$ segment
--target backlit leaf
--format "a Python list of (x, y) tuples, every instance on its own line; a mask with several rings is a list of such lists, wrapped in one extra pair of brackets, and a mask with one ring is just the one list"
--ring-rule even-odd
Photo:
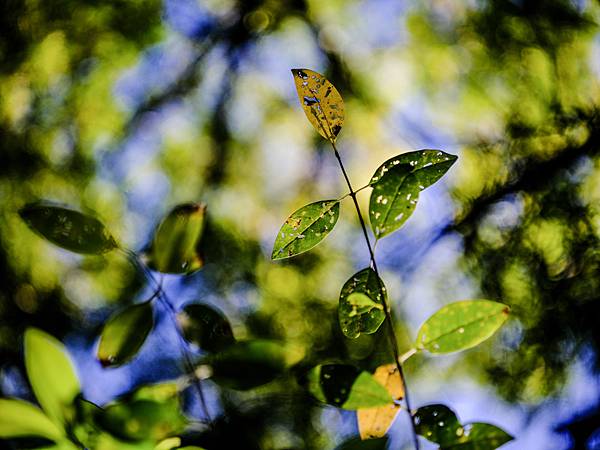
[(361, 439), (370, 439), (383, 437), (388, 431), (395, 419), (400, 408), (399, 401), (404, 398), (404, 387), (397, 367), (395, 363), (391, 363), (377, 368), (373, 375), (375, 380), (384, 386), (395, 402), (387, 405), (374, 408), (360, 409), (357, 412), (357, 420)]
[(118, 248), (115, 240), (102, 223), (94, 217), (69, 208), (62, 207), (46, 201), (42, 201), (26, 205), (18, 213), (30, 228), (46, 239), (54, 244), (71, 251), (84, 254), (100, 254)]
[(370, 185), (374, 185), (394, 166), (406, 164), (411, 167), (411, 172), (418, 181), (423, 190), (433, 184), (441, 178), (457, 160), (457, 156), (445, 153), (439, 150), (434, 150), (426, 149), (401, 154), (386, 161), (376, 170), (369, 183)]
[(293, 256), (309, 250), (315, 246), (325, 238), (335, 225), (339, 216), (339, 200), (326, 200), (312, 203), (297, 210), (287, 219), (279, 231), (274, 244), (272, 255), (272, 260), (281, 259)]
[(154, 324), (152, 303), (148, 301), (143, 303), (130, 306), (123, 310), (118, 312), (111, 317), (105, 325), (101, 335), (97, 355), (97, 357), (103, 366), (118, 366), (124, 364), (134, 357), (144, 343)]
[(357, 338), (362, 333), (370, 334), (377, 331), (385, 319), (384, 300), (387, 300), (387, 293), (383, 281), (379, 280), (375, 272), (371, 269), (367, 268), (353, 275), (343, 286), (340, 294), (338, 310), (338, 317), (342, 331), (347, 338)]
[(391, 167), (373, 188), (370, 198), (369, 207), (369, 215), (371, 227), (377, 239), (379, 239), (391, 233), (401, 227), (412, 214), (416, 206), (420, 190), (418, 180), (410, 174), (411, 171), (410, 166), (403, 164)]
[(231, 327), (226, 317), (214, 308), (204, 304), (188, 304), (178, 316), (178, 320), (185, 336), (186, 340), (207, 351), (214, 352), (222, 350), (235, 342)]
[(436, 404), (422, 407), (418, 409), (414, 417), (417, 433), (438, 445), (440, 450), (494, 450), (514, 438), (494, 425), (483, 423), (473, 423), (462, 425), (453, 411), (444, 405)]
[(318, 400), (343, 409), (352, 410), (375, 407), (391, 404), (393, 400), (389, 392), (372, 375), (353, 366), (342, 364), (326, 364), (314, 367), (308, 374), (308, 389)]
[(453, 303), (441, 308), (422, 325), (417, 335), (417, 348), (427, 350), (433, 353), (449, 353), (467, 349), (475, 346), (492, 336), (508, 318), (510, 309), (507, 305), (487, 300), (468, 300)]
[(25, 361), (27, 373), (34, 394), (48, 417), (63, 426), (71, 421), (75, 413), (73, 405), (74, 400), (81, 390), (79, 382), (72, 363), (65, 348), (60, 341), (38, 329), (30, 328), (25, 331)]
[(206, 205), (193, 203), (179, 205), (169, 212), (159, 225), (154, 235), (148, 265), (152, 268), (163, 273), (190, 273), (198, 270), (205, 264), (200, 253), (200, 242), (205, 220)]
[(40, 409), (29, 403), (18, 399), (0, 399), (0, 438), (10, 438), (36, 436), (46, 438), (55, 441), (60, 440), (64, 433), (59, 426), (48, 418)]
[(219, 384), (229, 388), (243, 390), (253, 388), (270, 382), (282, 374), (291, 362), (291, 354), (284, 345), (274, 341), (262, 340), (256, 340), (237, 342), (220, 352), (205, 358), (202, 363), (209, 366), (212, 373), (212, 379)]
[(344, 122), (344, 103), (342, 98), (337, 90), (323, 75), (308, 69), (292, 69), (296, 88), (300, 102), (308, 119), (321, 135), (331, 142), (335, 142)]

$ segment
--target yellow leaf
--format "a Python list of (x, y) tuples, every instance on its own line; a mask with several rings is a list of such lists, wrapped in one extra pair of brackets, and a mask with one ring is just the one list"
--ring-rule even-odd
[[(399, 402), (396, 402), (392, 404), (374, 408), (362, 409), (357, 410), (357, 416), (360, 436), (363, 440), (383, 437), (391, 426), (400, 408)], [(378, 367), (373, 375), (376, 381), (384, 386), (396, 401), (402, 400), (404, 396), (403, 384), (396, 365), (393, 363)]]
[(292, 69), (296, 88), (300, 102), (308, 119), (321, 135), (333, 143), (336, 139), (341, 129), (344, 122), (344, 103), (342, 97), (334, 86), (322, 75), (308, 69)]

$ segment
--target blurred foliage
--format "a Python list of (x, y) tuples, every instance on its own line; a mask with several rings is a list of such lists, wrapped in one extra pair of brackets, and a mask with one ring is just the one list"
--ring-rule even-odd
[[(289, 79), (267, 73), (265, 67), (287, 70), (300, 64), (321, 69), (344, 96), (347, 117), (337, 141), (357, 186), (365, 185), (381, 161), (404, 150), (456, 142), (461, 157), (450, 173), (455, 215), (434, 239), (459, 236), (463, 242), (460, 268), (486, 297), (507, 303), (517, 320), (498, 341), (468, 354), (445, 372), (449, 376), (469, 376), (493, 386), (506, 400), (536, 406), (562, 391), (572, 362), (590, 350), (598, 371), (600, 234), (600, 90), (597, 60), (600, 7), (597, 1), (542, 0), (426, 1), (409, 4), (379, 42), (372, 34), (385, 28), (365, 19), (365, 2), (304, 0), (197, 1), (208, 19), (185, 31), (170, 12), (178, 1), (7, 0), (0, 2), (0, 356), (0, 395), (27, 394), (22, 342), (25, 329), (34, 325), (61, 339), (77, 335), (89, 353), (108, 312), (143, 295), (144, 279), (120, 251), (98, 256), (74, 256), (48, 245), (21, 222), (18, 210), (41, 197), (95, 212), (123, 244), (137, 250), (147, 248), (160, 218), (179, 202), (205, 202), (208, 206), (204, 236), (204, 268), (180, 283), (182, 302), (195, 298), (217, 305), (230, 321), (236, 339), (277, 339), (300, 347), (309, 365), (326, 359), (345, 360), (371, 371), (391, 358), (381, 332), (347, 341), (336, 324), (339, 288), (362, 262), (351, 245), (360, 233), (351, 212), (340, 211), (340, 224), (327, 243), (293, 260), (275, 264), (268, 260), (273, 238), (285, 215), (316, 198), (335, 198), (345, 193), (341, 179), (332, 172), (329, 151), (303, 123)], [(210, 430), (183, 435), (181, 445), (246, 449), (331, 448), (336, 440), (317, 419), (321, 408), (285, 375), (255, 393), (224, 391), (219, 399), (223, 412)], [(592, 411), (589, 420), (571, 428), (575, 446), (582, 446), (596, 429), (600, 415)], [(397, 324), (401, 348), (408, 348), (415, 334), (404, 305)], [(392, 262), (383, 277), (389, 288), (399, 285), (399, 273)], [(426, 376), (425, 368), (409, 365), (408, 378)], [(141, 370), (130, 381), (133, 386), (153, 378)], [(177, 70), (160, 64), (173, 52)], [(159, 360), (178, 350), (155, 348)]]

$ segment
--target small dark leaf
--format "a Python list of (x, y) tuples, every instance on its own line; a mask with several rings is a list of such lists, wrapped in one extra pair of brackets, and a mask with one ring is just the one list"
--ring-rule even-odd
[(375, 272), (371, 269), (367, 268), (353, 275), (343, 286), (340, 294), (338, 310), (338, 317), (342, 331), (347, 338), (355, 338), (359, 337), (361, 333), (371, 334), (377, 331), (385, 319), (384, 300), (387, 300), (387, 293), (383, 281), (378, 278)]
[(123, 310), (118, 312), (111, 317), (105, 325), (101, 335), (97, 356), (103, 366), (119, 366), (127, 362), (134, 357), (144, 343), (154, 324), (153, 315), (153, 310), (151, 300), (143, 303), (130, 306)]
[(230, 324), (224, 315), (215, 309), (207, 305), (201, 304), (188, 304), (178, 316), (178, 320), (182, 328), (186, 340), (209, 352), (216, 352), (224, 349), (235, 342), (235, 339)]
[(384, 450), (387, 448), (388, 440), (390, 440), (386, 437), (375, 439), (363, 440), (359, 437), (355, 437), (345, 441), (337, 447), (336, 446), (335, 450)]
[(457, 156), (445, 153), (439, 150), (418, 150), (420, 151), (407, 152), (391, 158), (382, 164), (375, 172), (369, 183), (370, 185), (374, 185), (380, 181), (383, 176), (387, 172), (393, 167), (405, 164), (409, 165), (414, 176), (423, 190), (433, 184), (441, 178), (457, 160)]
[(483, 423), (474, 423), (461, 425), (455, 413), (449, 408), (444, 405), (437, 404), (418, 408), (414, 418), (418, 434), (439, 445), (439, 450), (494, 450), (514, 438), (494, 425)]
[(393, 402), (391, 394), (370, 374), (351, 365), (339, 364), (327, 364), (314, 367), (308, 374), (308, 389), (318, 400), (343, 409), (352, 410), (382, 406)]
[(18, 213), (30, 228), (52, 243), (73, 252), (85, 254), (99, 254), (118, 248), (115, 240), (102, 223), (94, 217), (69, 208), (59, 206), (47, 201), (42, 201), (26, 205)]
[(180, 274), (185, 273), (191, 273), (200, 269), (204, 263), (200, 253), (200, 242), (205, 220), (206, 205), (201, 204), (190, 203), (177, 206), (167, 215), (159, 225), (154, 235), (148, 265), (159, 272)]
[(289, 365), (289, 351), (281, 344), (273, 341), (263, 340), (254, 340), (234, 343), (223, 351), (205, 358), (201, 363), (209, 366), (212, 372), (212, 379), (219, 384), (234, 389), (243, 390), (250, 389), (268, 383), (282, 374)]
[(293, 256), (309, 250), (322, 241), (334, 227), (337, 222), (339, 215), (339, 200), (326, 200), (312, 203), (301, 208), (294, 212), (285, 222), (279, 231), (274, 244), (272, 255), (272, 260), (281, 259)]
[(344, 123), (344, 103), (342, 98), (337, 90), (323, 75), (308, 69), (292, 69), (296, 88), (300, 102), (308, 119), (315, 128), (320, 134), (331, 142), (335, 141)]

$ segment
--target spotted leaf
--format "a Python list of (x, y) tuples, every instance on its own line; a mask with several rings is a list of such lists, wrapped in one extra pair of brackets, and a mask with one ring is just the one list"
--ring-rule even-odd
[(510, 309), (507, 305), (487, 300), (469, 300), (452, 303), (442, 308), (429, 318), (420, 328), (417, 338), (417, 348), (427, 350), (432, 353), (449, 353), (464, 350), (475, 346), (492, 336), (508, 318)]
[(337, 222), (339, 215), (339, 200), (325, 200), (312, 203), (301, 208), (296, 211), (289, 216), (279, 231), (274, 244), (272, 255), (272, 260), (281, 259), (297, 255), (309, 250), (315, 246), (325, 238), (333, 228)]
[(368, 268), (353, 275), (343, 286), (340, 294), (338, 310), (338, 317), (342, 331), (347, 338), (357, 338), (362, 333), (368, 334), (375, 333), (379, 328), (385, 319), (384, 303), (387, 298), (386, 288), (383, 283), (372, 269)]
[(344, 103), (342, 98), (337, 90), (323, 75), (308, 69), (292, 69), (296, 88), (300, 102), (308, 119), (321, 135), (331, 142), (335, 142), (344, 122)]
[(426, 149), (401, 154), (386, 161), (376, 170), (369, 183), (370, 185), (374, 185), (379, 182), (384, 175), (393, 167), (399, 165), (406, 164), (410, 166), (412, 175), (414, 175), (422, 189), (426, 188), (433, 184), (441, 178), (457, 160), (457, 156), (449, 154), (439, 150), (434, 150)]
[(54, 244), (63, 248), (77, 253), (88, 254), (100, 254), (118, 248), (115, 240), (103, 224), (93, 216), (46, 201), (34, 202), (20, 209), (19, 214), (29, 227), (43, 237)]

